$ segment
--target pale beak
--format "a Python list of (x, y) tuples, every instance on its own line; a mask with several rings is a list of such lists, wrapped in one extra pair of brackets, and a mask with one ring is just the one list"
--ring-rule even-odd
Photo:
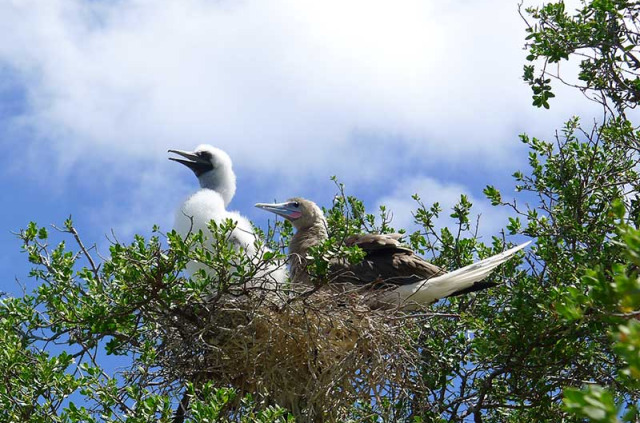
[(299, 206), (297, 207), (291, 202), (286, 202), (284, 203), (276, 203), (272, 204), (264, 203), (259, 203), (255, 204), (255, 207), (274, 213), (283, 217), (289, 220), (294, 220), (299, 218), (303, 213), (299, 210)]

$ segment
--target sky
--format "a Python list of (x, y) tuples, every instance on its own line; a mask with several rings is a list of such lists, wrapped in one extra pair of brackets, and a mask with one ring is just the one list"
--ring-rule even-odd
[(112, 231), (124, 242), (137, 233), (148, 235), (153, 224), (169, 231), (177, 206), (198, 188), (195, 177), (187, 168), (168, 160), (167, 149), (190, 150), (205, 142), (229, 152), (238, 178), (238, 192), (228, 209), (238, 210), (263, 228), (270, 217), (252, 205), (301, 195), (327, 207), (337, 191), (330, 177), (335, 175), (372, 210), (385, 203), (393, 212), (395, 228), (411, 228), (412, 194), (418, 193), (427, 204), (438, 201), (447, 211), (464, 192), (471, 198), (485, 238), (499, 233), (509, 212), (491, 207), (481, 192), (487, 183), (501, 188), (506, 199), (514, 195), (511, 173), (526, 169), (527, 152), (517, 137), (522, 133), (548, 139), (574, 113), (590, 120), (595, 110), (578, 94), (559, 88), (550, 111), (532, 107), (529, 88), (522, 80), (525, 28), (514, 0), (379, 0), (128, 0), (9, 0), (0, 3), (0, 147), (0, 199), (5, 208), (0, 224), (0, 266), (4, 275), (0, 290), (14, 294), (20, 292), (18, 281), (29, 289), (37, 285), (26, 277), (29, 266), (14, 233), (34, 220), (41, 225), (60, 224), (71, 215), (86, 244), (96, 244), (104, 254)]

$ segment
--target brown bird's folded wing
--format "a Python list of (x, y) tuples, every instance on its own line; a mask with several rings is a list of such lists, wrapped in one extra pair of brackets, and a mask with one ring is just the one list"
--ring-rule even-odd
[(345, 244), (348, 246), (352, 246), (356, 245), (366, 251), (371, 251), (395, 247), (404, 249), (410, 251), (402, 246), (399, 241), (404, 235), (397, 233), (391, 234), (359, 234), (350, 236), (345, 239)]
[(340, 275), (338, 281), (359, 284), (373, 284), (377, 287), (385, 287), (393, 285), (407, 285), (446, 273), (442, 269), (429, 263), (416, 255), (408, 248), (401, 245), (399, 241), (401, 234), (363, 234), (348, 237), (345, 241), (346, 245), (356, 245), (364, 250), (366, 254), (362, 262), (355, 264), (351, 264), (341, 261), (332, 261), (332, 271)]

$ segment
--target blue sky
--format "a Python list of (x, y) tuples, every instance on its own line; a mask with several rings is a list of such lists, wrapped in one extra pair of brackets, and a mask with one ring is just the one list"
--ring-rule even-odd
[(26, 0), (0, 3), (0, 142), (4, 153), (0, 159), (1, 199), (5, 209), (0, 226), (0, 263), (4, 276), (0, 289), (18, 294), (17, 278), (32, 288), (36, 282), (26, 280), (28, 265), (12, 232), (36, 220), (40, 225), (59, 224), (71, 214), (87, 243), (105, 247), (112, 229), (125, 242), (135, 233), (148, 234), (154, 222), (168, 231), (177, 205), (197, 188), (196, 179), (187, 169), (167, 160), (167, 148), (189, 149), (206, 142), (230, 153), (238, 178), (238, 193), (230, 205), (264, 227), (268, 217), (252, 204), (303, 195), (327, 206), (336, 190), (329, 177), (335, 174), (372, 209), (383, 203), (392, 207), (398, 228), (410, 225), (411, 194), (418, 192), (427, 203), (438, 201), (449, 207), (462, 192), (470, 195), (483, 217), (484, 233), (495, 234), (505, 221), (506, 210), (492, 209), (482, 195), (482, 187), (491, 183), (512, 193), (512, 171), (526, 168), (526, 151), (517, 138), (521, 132), (548, 139), (574, 113), (590, 119), (591, 108), (583, 98), (563, 89), (549, 111), (532, 108), (529, 89), (522, 81), (524, 26), (514, 0), (462, 0), (336, 1), (286, 0), (258, 1), (162, 0), (150, 1)]

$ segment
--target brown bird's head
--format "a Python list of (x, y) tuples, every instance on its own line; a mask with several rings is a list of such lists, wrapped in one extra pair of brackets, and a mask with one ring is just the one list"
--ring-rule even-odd
[(312, 201), (297, 197), (294, 197), (283, 203), (267, 204), (269, 203), (259, 203), (254, 206), (277, 214), (292, 222), (293, 226), (298, 230), (310, 227), (325, 222), (325, 219), (322, 210)]

